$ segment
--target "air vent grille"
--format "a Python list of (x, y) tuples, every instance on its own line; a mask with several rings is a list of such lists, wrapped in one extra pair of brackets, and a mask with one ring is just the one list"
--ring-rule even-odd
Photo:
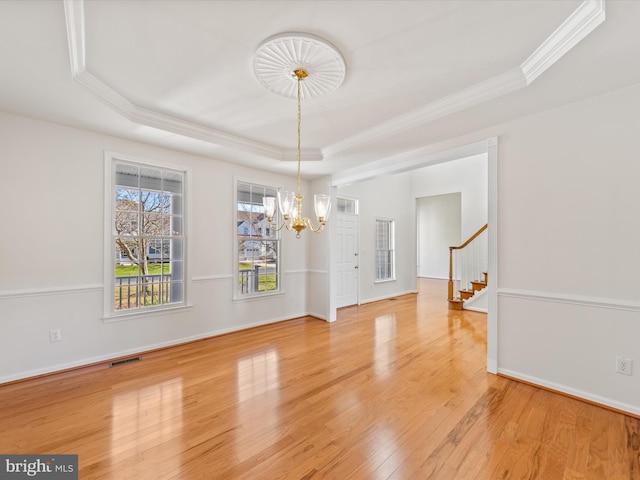
[(140, 357), (138, 355), (137, 357), (133, 357), (125, 359), (115, 361), (110, 363), (110, 367), (114, 367), (120, 365), (132, 362), (139, 361)]

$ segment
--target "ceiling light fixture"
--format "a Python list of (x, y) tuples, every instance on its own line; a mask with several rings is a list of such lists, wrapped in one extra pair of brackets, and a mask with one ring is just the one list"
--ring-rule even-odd
[[(254, 71), (259, 81), (267, 88), (275, 93), (291, 98), (295, 95), (297, 102), (297, 193), (286, 191), (282, 194), (278, 192), (277, 197), (263, 197), (263, 203), (265, 214), (269, 223), (273, 223), (277, 206), (283, 217), (282, 225), (271, 225), (276, 230), (286, 229), (296, 232), (296, 238), (300, 238), (300, 233), (307, 228), (316, 233), (323, 231), (330, 212), (330, 196), (325, 194), (314, 194), (314, 204), (317, 221), (317, 226), (308, 218), (302, 215), (303, 208), (301, 189), (301, 99), (325, 94), (339, 87), (344, 79), (345, 73), (345, 63), (340, 53), (335, 47), (324, 40), (311, 35), (296, 33), (287, 33), (271, 37), (261, 44), (254, 55)], [(296, 87), (292, 88), (292, 78)]]

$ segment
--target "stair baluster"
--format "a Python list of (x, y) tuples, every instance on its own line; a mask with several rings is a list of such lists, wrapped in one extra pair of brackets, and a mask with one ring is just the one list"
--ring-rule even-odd
[(460, 246), (449, 246), (449, 270), (448, 293), (449, 309), (463, 309), (463, 302), (473, 296), (475, 292), (487, 285), (487, 253), (488, 249), (487, 232), (488, 224), (485, 224)]

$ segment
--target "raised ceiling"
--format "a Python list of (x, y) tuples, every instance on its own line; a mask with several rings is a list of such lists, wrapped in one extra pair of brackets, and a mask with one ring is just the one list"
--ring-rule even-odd
[(283, 173), (295, 173), (296, 102), (267, 90), (253, 74), (252, 57), (257, 47), (267, 38), (283, 32), (304, 32), (324, 38), (340, 50), (346, 63), (346, 77), (340, 88), (327, 95), (303, 101), (302, 118), (303, 174), (310, 177), (360, 169), (369, 162), (382, 161), (548, 108), (640, 81), (639, 2), (590, 0), (448, 1), (346, 1), (110, 1), (0, 1), (0, 52), (4, 68), (0, 81), (0, 110), (43, 119)]

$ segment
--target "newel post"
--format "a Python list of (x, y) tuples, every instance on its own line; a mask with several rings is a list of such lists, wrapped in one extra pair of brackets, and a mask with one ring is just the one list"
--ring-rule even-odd
[(453, 282), (453, 267), (452, 254), (454, 247), (449, 247), (449, 271), (448, 292), (448, 300), (452, 300), (453, 298), (453, 289), (454, 291)]

